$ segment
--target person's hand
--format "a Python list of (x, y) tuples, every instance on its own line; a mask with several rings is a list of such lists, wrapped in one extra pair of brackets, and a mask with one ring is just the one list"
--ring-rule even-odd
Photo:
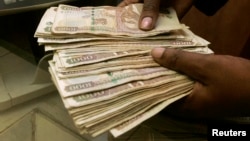
[(176, 11), (179, 19), (181, 19), (187, 12), (191, 7), (193, 3), (194, 0), (162, 0), (164, 1), (156, 0), (123, 0), (118, 6), (122, 7), (131, 4), (135, 3), (144, 2), (142, 13), (140, 17), (139, 24), (139, 28), (143, 30), (152, 30), (155, 26), (158, 16), (160, 7), (166, 8), (171, 7), (173, 7)]
[(175, 49), (155, 48), (150, 52), (155, 61), (161, 65), (170, 69), (175, 70), (181, 73), (185, 74), (195, 81), (196, 81), (193, 88), (192, 93), (186, 97), (176, 102), (169, 106), (170, 113), (174, 113), (175, 115), (196, 118), (226, 117), (227, 116), (249, 116), (250, 114), (250, 61), (242, 58), (226, 55), (202, 54), (183, 51)]

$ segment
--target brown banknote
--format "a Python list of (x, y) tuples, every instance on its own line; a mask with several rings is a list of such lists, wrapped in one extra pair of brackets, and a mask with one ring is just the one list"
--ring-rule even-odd
[(176, 12), (172, 9), (168, 9), (168, 12), (165, 14), (160, 14), (154, 30), (148, 32), (140, 30), (138, 27), (138, 20), (140, 16), (142, 10), (143, 4), (132, 4), (125, 7), (114, 7), (110, 6), (92, 7), (78, 7), (67, 5), (59, 5), (54, 22), (52, 26), (52, 32), (55, 34), (81, 34), (85, 33), (102, 35), (123, 36), (141, 37), (152, 36), (162, 33), (170, 32), (170, 31), (179, 29), (182, 27), (177, 17)]

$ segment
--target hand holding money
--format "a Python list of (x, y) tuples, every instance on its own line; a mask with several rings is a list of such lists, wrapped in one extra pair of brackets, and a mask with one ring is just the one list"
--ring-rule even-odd
[(244, 116), (248, 117), (250, 114), (248, 109), (249, 107), (249, 94), (250, 90), (248, 86), (250, 85), (250, 78), (247, 74), (250, 67), (250, 63), (249, 60), (244, 59), (237, 57), (223, 55), (201, 54), (194, 53), (171, 49), (157, 48), (152, 50), (152, 55), (155, 61), (161, 65), (170, 69), (178, 71), (184, 73), (196, 81), (192, 93), (184, 99), (172, 105), (168, 109), (172, 114), (191, 118), (209, 118), (207, 117), (215, 118), (219, 117)]
[(187, 26), (179, 23), (175, 10), (169, 7), (166, 13), (160, 14), (153, 30), (149, 31), (143, 31), (139, 29), (138, 22), (143, 8), (143, 4), (132, 4), (124, 7), (113, 7), (109, 6), (93, 7), (78, 7), (67, 5), (61, 5), (49, 8), (45, 13), (38, 26), (35, 35), (40, 45), (44, 45), (46, 51), (54, 51), (53, 59), (49, 61), (49, 69), (52, 79), (58, 90), (64, 104), (80, 133), (96, 136), (109, 131), (116, 137), (120, 136), (155, 115), (170, 104), (188, 95), (192, 92), (194, 81), (182, 74), (159, 65), (153, 59), (150, 52), (154, 47), (176, 48), (190, 52), (194, 52), (206, 54), (213, 53), (207, 46), (210, 43), (191, 32)]

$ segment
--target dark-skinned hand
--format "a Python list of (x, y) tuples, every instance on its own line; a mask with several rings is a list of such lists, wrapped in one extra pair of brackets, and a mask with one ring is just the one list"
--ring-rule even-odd
[(191, 94), (184, 98), (170, 105), (169, 109), (170, 113), (174, 113), (175, 115), (188, 117), (195, 118), (215, 118), (220, 117), (243, 116), (250, 116), (250, 61), (246, 59), (241, 58), (227, 55), (202, 54), (183, 51), (175, 49), (154, 48), (151, 53), (155, 61), (161, 65), (167, 68), (174, 70), (187, 75), (196, 82), (195, 83)]
[(130, 4), (143, 2), (143, 8), (141, 16), (140, 15), (139, 25), (138, 25), (141, 30), (150, 30), (154, 28), (157, 20), (160, 8), (161, 7), (163, 8), (172, 7), (176, 10), (178, 18), (181, 19), (187, 12), (191, 7), (193, 3), (194, 0), (162, 0), (164, 1), (156, 0), (124, 0), (117, 6), (122, 6), (120, 7), (126, 6)]
[[(155, 61), (161, 65), (170, 69), (175, 70), (188, 76), (195, 81), (192, 93), (186, 97), (170, 105), (167, 109), (170, 113), (184, 117), (199, 118), (238, 116), (250, 116), (250, 61), (242, 58), (225, 55), (217, 55), (211, 54), (207, 55), (182, 51), (174, 49), (154, 48), (151, 53)], [(149, 30), (153, 29), (157, 19), (160, 7), (174, 7), (179, 18), (182, 18), (192, 5), (194, 0), (166, 0), (162, 1), (158, 0), (125, 0), (118, 5), (121, 6), (125, 6), (133, 3), (144, 2), (144, 7), (140, 19), (139, 28), (143, 30)]]

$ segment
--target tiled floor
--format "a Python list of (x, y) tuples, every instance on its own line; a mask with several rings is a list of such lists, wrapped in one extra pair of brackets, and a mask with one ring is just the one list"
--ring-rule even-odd
[[(0, 41), (0, 124), (0, 140), (3, 141), (107, 141), (107, 133), (97, 138), (93, 138), (81, 136), (76, 129), (62, 102), (60, 97), (50, 79), (50, 76), (47, 71), (39, 68), (38, 66), (46, 64), (43, 62), (36, 65), (27, 60), (6, 49), (6, 43), (4, 48)], [(43, 66), (44, 69), (47, 66)]]
[(40, 75), (43, 75), (42, 79), (43, 78), (48, 77), (48, 73), (44, 70), (40, 69), (35, 65), (20, 57), (6, 49), (8, 47), (1, 45), (1, 41), (0, 44), (0, 93), (0, 110), (4, 110), (9, 108), (13, 106), (24, 102), (56, 90), (53, 84), (48, 80), (47, 82), (39, 83), (34, 82), (35, 78)]
[(37, 98), (13, 107), (7, 110), (0, 112), (0, 140), (3, 141), (107, 141), (107, 135), (105, 134), (97, 138), (93, 138), (85, 137), (80, 135), (75, 127), (71, 118), (68, 114), (61, 101), (59, 94), (55, 93), (50, 93), (50, 94)]

